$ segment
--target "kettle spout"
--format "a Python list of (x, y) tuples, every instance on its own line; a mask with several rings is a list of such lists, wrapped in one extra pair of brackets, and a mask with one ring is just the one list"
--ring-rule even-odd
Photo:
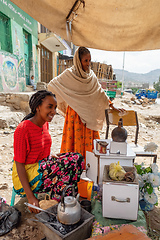
[(78, 193), (76, 197), (76, 200), (79, 201), (79, 198), (80, 194)]

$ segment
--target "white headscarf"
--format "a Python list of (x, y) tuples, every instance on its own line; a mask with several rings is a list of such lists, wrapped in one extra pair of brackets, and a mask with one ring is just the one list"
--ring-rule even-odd
[(51, 80), (48, 85), (48, 90), (53, 92), (56, 96), (57, 100), (58, 108), (61, 114), (65, 116), (66, 111), (66, 107), (69, 105), (79, 116), (81, 120), (86, 126), (88, 128), (96, 131), (102, 129), (105, 116), (105, 109), (109, 108), (109, 100), (101, 86), (96, 76), (92, 70), (89, 70), (89, 73), (83, 71), (81, 63), (79, 57), (78, 48), (75, 53), (73, 61), (74, 65), (70, 68), (67, 69), (58, 76)]

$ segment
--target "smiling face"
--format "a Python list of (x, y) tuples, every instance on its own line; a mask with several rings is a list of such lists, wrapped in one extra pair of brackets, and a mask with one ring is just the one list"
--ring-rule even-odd
[(40, 121), (45, 123), (46, 122), (51, 122), (53, 118), (56, 113), (57, 102), (55, 98), (52, 96), (47, 96), (42, 100), (42, 104), (38, 106), (36, 110), (36, 114), (38, 118)]
[(89, 69), (91, 61), (91, 57), (90, 53), (86, 53), (88, 54), (83, 54), (81, 57), (81, 62), (83, 71), (88, 72), (89, 72)]

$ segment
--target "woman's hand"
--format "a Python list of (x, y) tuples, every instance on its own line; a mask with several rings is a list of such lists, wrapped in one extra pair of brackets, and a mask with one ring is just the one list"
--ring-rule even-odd
[(51, 157), (53, 158), (57, 158), (55, 159), (59, 158), (58, 154), (51, 153)]
[[(37, 198), (33, 195), (32, 197), (28, 198), (28, 203), (29, 203), (35, 206), (39, 207), (39, 202)], [(39, 213), (40, 211), (36, 209), (32, 208), (28, 206), (29, 211), (32, 213), (32, 212), (35, 213)]]
[(110, 105), (110, 109), (111, 107), (114, 111), (115, 110), (123, 114), (124, 114), (126, 110), (122, 108), (117, 108), (113, 106), (113, 103), (110, 103), (109, 107)]
[(126, 110), (122, 108), (117, 108), (113, 106), (113, 108), (111, 108), (123, 114), (127, 111)]

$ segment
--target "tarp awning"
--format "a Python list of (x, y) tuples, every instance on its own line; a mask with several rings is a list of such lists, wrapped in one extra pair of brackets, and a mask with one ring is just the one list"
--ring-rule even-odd
[[(66, 40), (72, 40), (73, 43), (78, 46), (85, 46), (91, 48), (113, 51), (138, 51), (145, 50), (160, 49), (160, 0), (33, 0), (11, 0), (18, 6), (36, 20), (53, 32), (57, 34)], [(66, 30), (66, 18), (68, 21), (68, 36)]]

